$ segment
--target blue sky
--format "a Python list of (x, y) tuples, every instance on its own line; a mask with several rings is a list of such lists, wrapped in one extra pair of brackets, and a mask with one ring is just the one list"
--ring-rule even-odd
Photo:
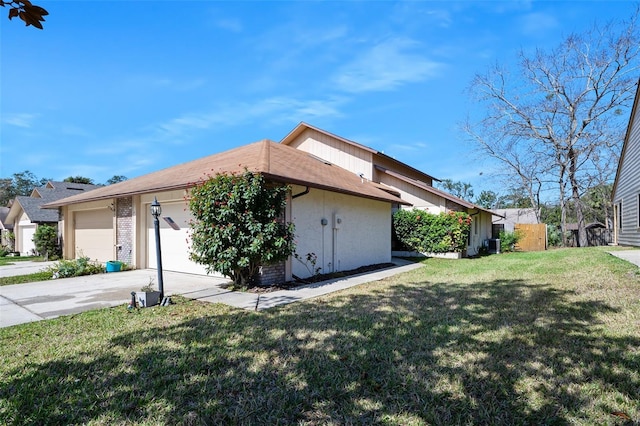
[(115, 174), (133, 177), (266, 138), (279, 141), (301, 121), (374, 148), (438, 178), (471, 182), (477, 195), (483, 189), (501, 190), (489, 178), (491, 165), (475, 157), (458, 126), (469, 115), (479, 114), (466, 91), (473, 77), (495, 63), (512, 64), (519, 49), (553, 48), (571, 31), (582, 31), (596, 22), (627, 18), (635, 8), (633, 2), (613, 1), (440, 1), (389, 2), (385, 1), (302, 2), (130, 1), (33, 1), (50, 11), (42, 31), (6, 19), (7, 10), (1, 8), (0, 31), (0, 178), (28, 169), (40, 178), (60, 179), (81, 174), (102, 183)]

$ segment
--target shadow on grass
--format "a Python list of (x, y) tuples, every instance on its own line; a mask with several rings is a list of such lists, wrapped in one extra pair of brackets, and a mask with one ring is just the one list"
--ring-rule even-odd
[(600, 314), (615, 313), (611, 307), (596, 301), (572, 302), (572, 293), (523, 282), (497, 281), (467, 285), (421, 282), (391, 286), (373, 285), (367, 294), (338, 296), (259, 313), (239, 311), (215, 313), (176, 324), (150, 328), (138, 333), (118, 334), (109, 341), (113, 350), (99, 355), (83, 353), (72, 359), (58, 359), (39, 365), (28, 364), (1, 385), (0, 406), (8, 424), (44, 424), (148, 422), (162, 424), (466, 424), (612, 424), (619, 420), (610, 414), (620, 408), (615, 404), (637, 404), (639, 388), (637, 349), (640, 345), (639, 337), (617, 337), (603, 333)]

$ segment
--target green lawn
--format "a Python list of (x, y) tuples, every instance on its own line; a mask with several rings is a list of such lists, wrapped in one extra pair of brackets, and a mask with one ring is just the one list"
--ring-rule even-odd
[(0, 257), (0, 266), (15, 264), (16, 262), (27, 261), (42, 261), (43, 259), (42, 257), (38, 256), (11, 256), (7, 257)]
[(0, 424), (178, 424), (327, 424), (452, 425), (459, 424), (532, 425), (553, 424), (628, 425), (640, 422), (640, 275), (638, 268), (595, 248), (554, 250), (541, 253), (515, 253), (460, 260), (428, 259), (421, 269), (317, 299), (262, 312), (251, 312), (177, 298), (175, 305), (128, 312), (125, 306), (0, 329)]

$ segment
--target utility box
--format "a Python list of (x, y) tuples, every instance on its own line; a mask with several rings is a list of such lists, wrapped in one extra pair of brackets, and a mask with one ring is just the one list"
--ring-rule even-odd
[(343, 223), (343, 219), (342, 215), (336, 214), (334, 214), (334, 221), (333, 228), (336, 229), (340, 229)]

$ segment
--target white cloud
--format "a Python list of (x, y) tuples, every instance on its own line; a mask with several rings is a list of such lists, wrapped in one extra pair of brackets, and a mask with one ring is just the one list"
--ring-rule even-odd
[(3, 119), (4, 123), (18, 127), (26, 128), (30, 128), (33, 126), (33, 122), (38, 116), (38, 114), (18, 113), (13, 114), (6, 114)]
[(354, 93), (372, 91), (387, 91), (407, 83), (422, 81), (436, 75), (444, 65), (428, 59), (421, 54), (410, 52), (420, 46), (418, 42), (404, 38), (393, 38), (378, 44), (356, 57), (355, 60), (343, 67), (334, 78), (334, 82), (341, 90)]
[(519, 26), (522, 33), (529, 36), (537, 36), (535, 35), (544, 36), (550, 30), (556, 29), (560, 25), (556, 17), (549, 14), (536, 12), (537, 13), (530, 13), (523, 16), (520, 20), (520, 24)]
[(323, 100), (308, 100), (285, 97), (271, 97), (252, 103), (241, 103), (221, 105), (214, 110), (186, 114), (157, 125), (159, 132), (158, 136), (173, 139), (184, 137), (193, 131), (205, 130), (217, 127), (230, 127), (254, 121), (257, 119), (274, 122), (291, 121), (296, 123), (300, 121), (311, 120), (320, 117), (335, 117), (341, 115), (340, 106), (345, 103), (346, 99), (337, 97)]

